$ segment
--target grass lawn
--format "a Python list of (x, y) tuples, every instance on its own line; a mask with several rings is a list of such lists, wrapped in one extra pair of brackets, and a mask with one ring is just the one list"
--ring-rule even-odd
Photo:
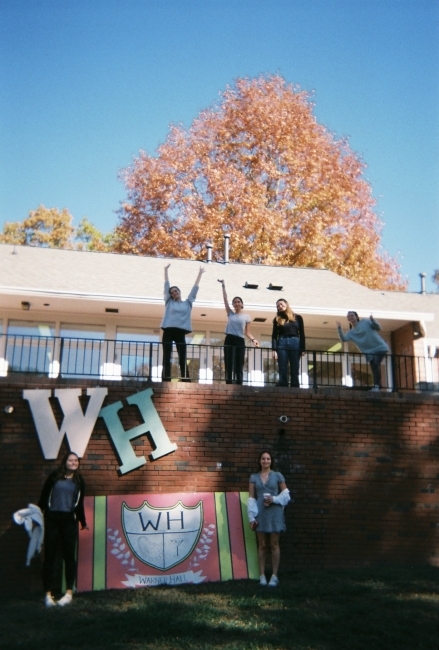
[(143, 649), (166, 650), (176, 649), (269, 650), (435, 650), (439, 647), (438, 632), (439, 597), (439, 569), (431, 567), (395, 568), (378, 568), (313, 572), (303, 571), (282, 575), (278, 588), (260, 587), (256, 581), (246, 581), (86, 593), (77, 595), (70, 607), (45, 609), (42, 598), (16, 599), (3, 597), (0, 603), (0, 646), (2, 650), (23, 649), (73, 649), (138, 650)]

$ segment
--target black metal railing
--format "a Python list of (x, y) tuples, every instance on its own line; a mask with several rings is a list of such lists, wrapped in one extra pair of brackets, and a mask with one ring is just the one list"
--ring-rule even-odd
[[(54, 378), (97, 378), (111, 380), (133, 379), (152, 381), (162, 381), (162, 344), (158, 342), (138, 342), (76, 338), (17, 335), (1, 335), (0, 340), (0, 376), (4, 377), (14, 373), (35, 373)], [(348, 387), (367, 390), (374, 385), (370, 366), (365, 356), (359, 353), (335, 352), (309, 350), (301, 357), (300, 382), (302, 388), (335, 387)], [(382, 365), (382, 388), (389, 390), (439, 390), (439, 359), (404, 355), (386, 355)], [(210, 384), (225, 381), (224, 350), (223, 346), (187, 344), (187, 360), (191, 381)], [(244, 369), (244, 384), (259, 386), (276, 384), (278, 380), (277, 363), (273, 358), (271, 349), (267, 347), (247, 348)], [(172, 380), (179, 380), (179, 366), (175, 345), (171, 359)]]

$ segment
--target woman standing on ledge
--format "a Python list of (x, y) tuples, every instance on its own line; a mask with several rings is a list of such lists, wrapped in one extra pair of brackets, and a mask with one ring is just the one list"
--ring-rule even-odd
[(266, 554), (269, 546), (271, 551), (272, 575), (267, 586), (274, 587), (278, 584), (278, 572), (280, 560), (279, 533), (285, 531), (284, 507), (289, 503), (290, 497), (283, 475), (275, 470), (271, 452), (265, 451), (260, 454), (258, 462), (260, 471), (251, 475), (249, 486), (248, 515), (251, 529), (256, 531), (258, 543), (258, 557), (260, 576), (259, 582), (263, 586), (267, 585), (267, 580), (265, 574)]
[(288, 364), (290, 372), (291, 387), (300, 387), (299, 378), (299, 373), (300, 357), (305, 351), (305, 337), (303, 320), (301, 316), (293, 312), (288, 302), (284, 299), (280, 299), (276, 301), (277, 314), (273, 321), (272, 342), (273, 358), (278, 360), (279, 376), (279, 386), (288, 387)]
[[(45, 607), (51, 607), (56, 605), (63, 606), (71, 604), (73, 595), (73, 588), (76, 576), (76, 552), (78, 533), (78, 520), (81, 524), (81, 529), (88, 529), (86, 522), (84, 510), (84, 498), (85, 484), (79, 472), (79, 458), (75, 453), (71, 452), (65, 455), (58, 470), (49, 475), (44, 485), (38, 505), (44, 513), (45, 529), (44, 542), (43, 582), (45, 593)], [(53, 597), (53, 593), (57, 557), (61, 550), (65, 568), (66, 594), (56, 603)]]
[(256, 347), (259, 347), (259, 343), (252, 335), (250, 331), (250, 316), (242, 312), (244, 305), (242, 299), (237, 296), (233, 298), (232, 303), (233, 309), (229, 306), (224, 280), (218, 280), (222, 285), (223, 299), (228, 318), (226, 329), (225, 331), (226, 335), (224, 343), (224, 355), (226, 378), (226, 383), (230, 384), (234, 383), (239, 384), (243, 384), (243, 369), (245, 357), (245, 336), (247, 336)]
[(182, 381), (190, 381), (187, 363), (187, 351), (185, 335), (192, 331), (191, 318), (192, 305), (196, 298), (198, 291), (201, 278), (206, 269), (202, 267), (200, 268), (194, 285), (187, 299), (182, 301), (180, 289), (176, 286), (170, 286), (168, 271), (170, 263), (165, 268), (164, 298), (165, 302), (165, 311), (161, 326), (163, 333), (162, 341), (163, 349), (163, 381), (171, 381), (171, 358), (173, 341), (176, 345), (179, 360), (180, 374)]
[(338, 334), (342, 342), (353, 341), (360, 351), (364, 354), (372, 369), (374, 385), (371, 391), (379, 391), (381, 388), (381, 364), (384, 358), (389, 351), (387, 344), (378, 333), (381, 328), (380, 324), (375, 320), (371, 314), (369, 319), (361, 321), (356, 311), (348, 311), (347, 318), (351, 329), (344, 335), (340, 322), (337, 321)]

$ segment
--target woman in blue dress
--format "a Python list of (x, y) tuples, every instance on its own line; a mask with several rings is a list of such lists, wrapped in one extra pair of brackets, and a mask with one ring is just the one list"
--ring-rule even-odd
[[(279, 534), (285, 531), (284, 507), (290, 500), (289, 493), (283, 475), (275, 470), (271, 452), (263, 451), (258, 459), (259, 472), (252, 474), (250, 478), (249, 489), (248, 512), (251, 529), (256, 531), (258, 543), (258, 558), (260, 574), (260, 585), (275, 587), (278, 583), (278, 571), (280, 559)], [(265, 574), (266, 559), (268, 547), (271, 551), (272, 575), (268, 584)]]

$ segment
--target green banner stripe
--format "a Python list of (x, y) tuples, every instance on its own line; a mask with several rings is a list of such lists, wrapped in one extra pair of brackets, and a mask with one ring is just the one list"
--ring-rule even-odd
[(94, 506), (94, 551), (93, 574), (93, 590), (102, 590), (106, 588), (106, 531), (107, 509), (107, 500), (105, 496), (95, 497)]
[(246, 552), (246, 555), (248, 574), (249, 579), (257, 579), (259, 576), (259, 572), (257, 551), (256, 534), (250, 528), (248, 521), (247, 510), (248, 492), (240, 492), (240, 499), (243, 531), (244, 533), (244, 540)]
[(226, 498), (225, 493), (221, 492), (222, 493), (215, 493), (215, 503), (217, 527), (217, 534), (219, 550), (219, 554), (221, 581), (232, 580), (233, 578), (229, 532), (227, 514)]

